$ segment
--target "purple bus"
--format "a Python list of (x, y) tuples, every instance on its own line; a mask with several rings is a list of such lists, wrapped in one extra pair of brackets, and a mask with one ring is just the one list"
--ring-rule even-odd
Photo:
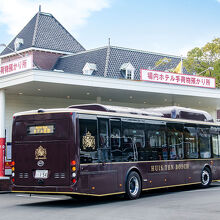
[(12, 156), (13, 160), (12, 175), (12, 192), (27, 193), (61, 194), (70, 196), (81, 195), (102, 196), (118, 194), (124, 194), (130, 199), (137, 199), (142, 191), (147, 190), (195, 184), (199, 184), (203, 187), (207, 187), (214, 181), (220, 180), (220, 126), (214, 122), (209, 114), (205, 112), (186, 108), (170, 107), (151, 109), (138, 109), (94, 104), (86, 105), (71, 106), (63, 109), (42, 109), (14, 114), (12, 134)]

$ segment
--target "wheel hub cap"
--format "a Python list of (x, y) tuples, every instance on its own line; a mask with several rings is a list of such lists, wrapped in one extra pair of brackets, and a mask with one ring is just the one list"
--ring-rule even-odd
[(139, 189), (139, 183), (137, 177), (132, 177), (130, 180), (129, 185), (129, 189), (131, 194), (134, 196), (136, 195)]
[(202, 173), (202, 183), (203, 185), (207, 185), (208, 184), (210, 179), (208, 171), (204, 170)]

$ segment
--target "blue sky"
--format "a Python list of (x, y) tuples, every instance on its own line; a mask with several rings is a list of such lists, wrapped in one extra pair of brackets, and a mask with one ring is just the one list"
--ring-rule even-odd
[[(9, 43), (15, 36), (27, 23), (35, 14), (38, 10), (38, 5), (42, 4), (42, 11), (52, 13), (71, 33), (86, 49), (91, 49), (107, 45), (108, 39), (110, 36), (112, 45), (155, 52), (176, 55), (185, 55), (191, 49), (202, 46), (216, 37), (220, 37), (220, 0), (123, 0), (64, 0), (60, 1), (54, 0), (12, 0), (8, 1), (4, 0), (0, 0), (1, 5), (0, 12), (0, 43)], [(13, 4), (15, 9), (11, 8)]]

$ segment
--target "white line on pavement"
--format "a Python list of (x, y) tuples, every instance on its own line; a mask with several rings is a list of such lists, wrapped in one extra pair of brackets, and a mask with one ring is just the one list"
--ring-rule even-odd
[(56, 200), (60, 200), (61, 198), (50, 197), (46, 197), (45, 195), (45, 197), (41, 196), (37, 196), (33, 195), (29, 196), (30, 195), (17, 195), (15, 196), (22, 197), (30, 198), (34, 197), (32, 198), (46, 199)]

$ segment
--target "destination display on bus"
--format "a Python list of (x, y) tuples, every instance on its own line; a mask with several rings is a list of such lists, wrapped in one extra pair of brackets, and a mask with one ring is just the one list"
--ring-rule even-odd
[(55, 125), (39, 125), (41, 126), (37, 125), (37, 126), (35, 125), (33, 126), (28, 126), (27, 131), (28, 134), (31, 135), (47, 134), (53, 134), (55, 130)]

